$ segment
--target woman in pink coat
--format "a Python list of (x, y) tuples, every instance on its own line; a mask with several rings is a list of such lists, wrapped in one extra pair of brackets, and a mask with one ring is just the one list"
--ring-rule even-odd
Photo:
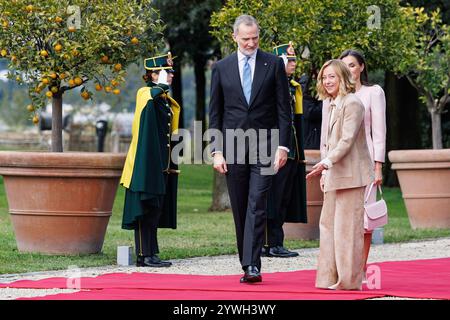
[[(368, 77), (367, 66), (364, 56), (359, 52), (355, 50), (346, 50), (339, 57), (349, 68), (355, 83), (355, 94), (363, 103), (365, 110), (364, 118), (366, 138), (371, 158), (374, 163), (375, 177), (374, 183), (379, 186), (382, 182), (382, 166), (385, 160), (386, 128), (386, 103), (384, 91), (379, 85), (373, 85), (368, 82)], [(372, 237), (372, 230), (365, 230), (364, 241), (364, 260), (366, 265), (370, 249)], [(327, 132), (328, 122), (327, 124), (329, 106), (324, 104), (323, 108), (322, 127), (322, 132)], [(377, 188), (372, 188), (368, 203), (376, 202), (376, 192)], [(326, 143), (326, 136), (322, 135), (321, 150)], [(367, 186), (366, 193), (369, 187)]]

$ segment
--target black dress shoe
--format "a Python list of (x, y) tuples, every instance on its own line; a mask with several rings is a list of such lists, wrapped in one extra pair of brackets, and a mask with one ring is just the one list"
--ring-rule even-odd
[(169, 267), (173, 264), (172, 263), (168, 261), (164, 261), (160, 259), (157, 255), (152, 255), (154, 256), (148, 256), (142, 257), (144, 256), (138, 256), (137, 259), (136, 265), (139, 267)]
[(277, 246), (275, 247), (271, 247), (269, 250), (268, 256), (271, 257), (280, 257), (282, 258), (295, 257), (299, 255), (297, 252), (290, 251), (285, 248), (281, 246)]
[(253, 283), (260, 282), (262, 281), (262, 277), (257, 267), (255, 266), (247, 266), (245, 270), (245, 274), (244, 275), (240, 280), (241, 283)]

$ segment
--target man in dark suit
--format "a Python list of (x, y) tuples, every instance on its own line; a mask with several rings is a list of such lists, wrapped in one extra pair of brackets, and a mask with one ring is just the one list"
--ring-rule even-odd
[[(217, 62), (212, 69), (210, 108), (210, 129), (218, 129), (226, 137), (221, 141), (214, 141), (213, 157), (214, 169), (226, 176), (235, 225), (240, 262), (245, 273), (240, 282), (261, 282), (261, 250), (263, 245), (265, 222), (267, 214), (267, 195), (273, 177), (264, 169), (273, 168), (275, 172), (286, 164), (291, 137), (288, 81), (282, 59), (276, 56), (259, 50), (259, 25), (252, 16), (242, 15), (235, 20), (233, 38), (238, 46), (237, 52)], [(264, 161), (263, 155), (267, 154), (267, 148), (273, 148), (272, 129), (278, 130), (278, 140), (273, 165)], [(236, 144), (237, 136), (227, 135), (234, 130), (249, 133), (250, 141)]]

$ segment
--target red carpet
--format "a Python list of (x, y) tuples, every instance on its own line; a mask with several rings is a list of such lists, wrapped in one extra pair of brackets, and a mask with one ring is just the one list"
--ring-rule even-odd
[[(364, 287), (363, 291), (331, 291), (314, 288), (315, 270), (308, 270), (291, 272), (263, 273), (263, 283), (250, 285), (239, 283), (240, 275), (212, 276), (136, 273), (129, 274), (121, 273), (106, 274), (93, 278), (81, 278), (80, 284), (83, 291), (67, 294), (50, 295), (30, 299), (69, 300), (147, 299), (152, 300), (298, 300), (302, 299), (309, 300), (344, 300), (365, 299), (386, 296), (392, 296), (418, 298), (450, 299), (450, 258), (438, 259), (377, 263), (372, 265), (380, 271), (380, 289), (373, 288), (376, 283), (372, 281), (372, 289)], [(49, 278), (37, 281), (23, 280), (8, 284), (0, 284), (0, 288), (8, 287), (15, 288), (67, 288), (67, 278)]]

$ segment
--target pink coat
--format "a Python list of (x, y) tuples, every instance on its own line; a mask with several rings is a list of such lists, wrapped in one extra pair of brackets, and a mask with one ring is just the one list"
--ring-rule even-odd
[[(363, 85), (360, 90), (354, 94), (360, 99), (364, 106), (365, 112), (364, 117), (365, 131), (367, 143), (372, 161), (385, 163), (386, 133), (386, 104), (385, 95), (383, 90), (379, 85), (367, 86)], [(328, 130), (329, 110), (330, 99), (323, 100), (322, 115), (321, 140), (320, 148), (322, 160), (326, 156), (327, 134)]]

